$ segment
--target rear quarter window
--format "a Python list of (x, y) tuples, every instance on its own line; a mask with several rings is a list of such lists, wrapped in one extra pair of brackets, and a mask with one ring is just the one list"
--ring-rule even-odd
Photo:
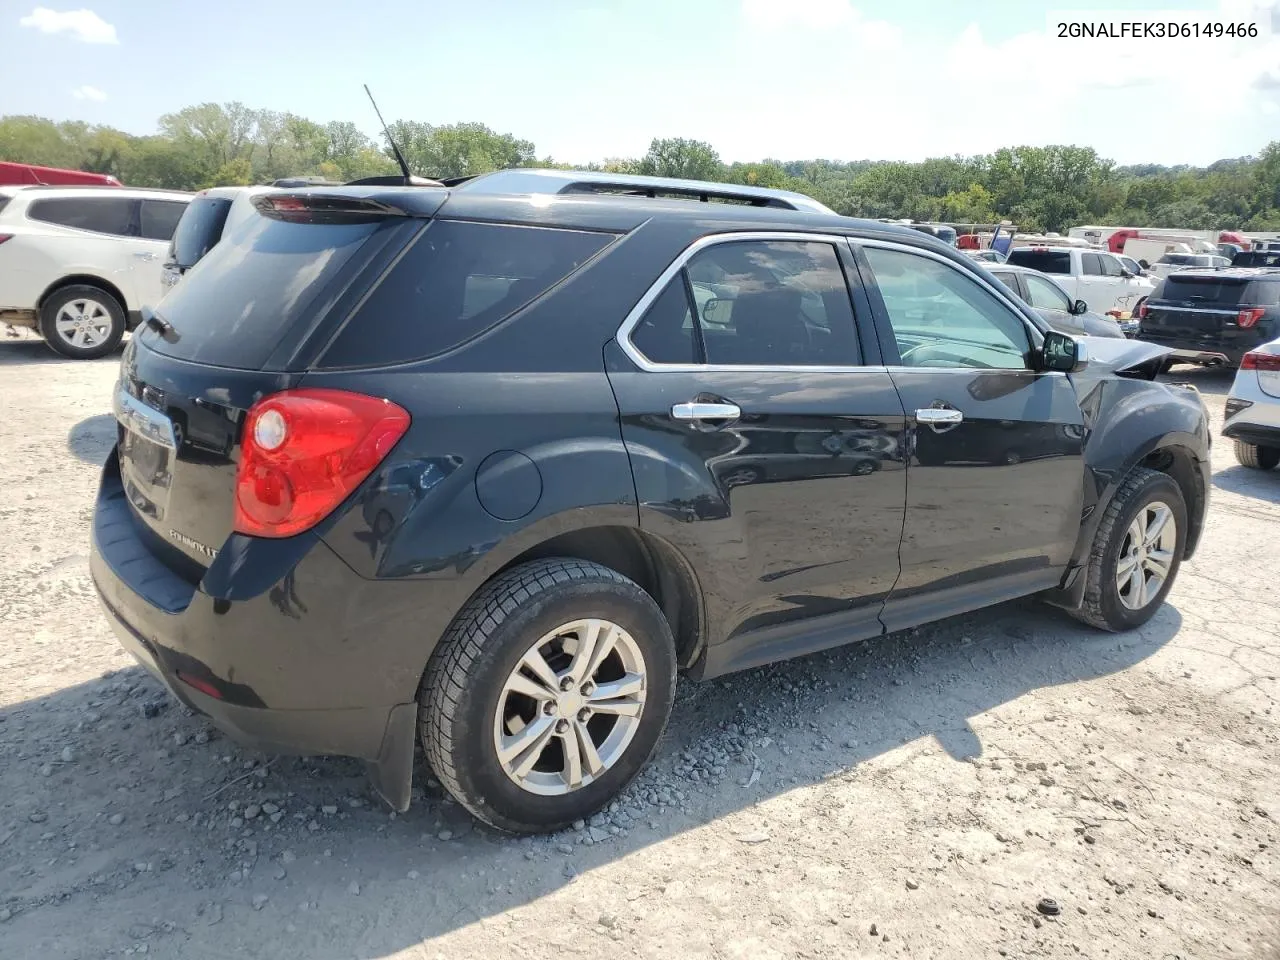
[(568, 277), (615, 239), (613, 234), (560, 229), (442, 220), (430, 224), (345, 324), (323, 355), (319, 367), (381, 366), (412, 361), (441, 354), (484, 332)]
[(1063, 251), (1012, 250), (1008, 255), (1007, 262), (1016, 265), (1026, 267), (1050, 274), (1069, 275), (1071, 271), (1071, 260), (1069, 252)]

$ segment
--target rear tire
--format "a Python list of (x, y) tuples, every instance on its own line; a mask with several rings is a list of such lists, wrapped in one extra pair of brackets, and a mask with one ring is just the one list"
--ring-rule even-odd
[[(486, 824), (511, 832), (552, 832), (591, 815), (613, 799), (644, 767), (656, 749), (670, 714), (676, 675), (675, 647), (668, 622), (651, 596), (626, 577), (599, 564), (573, 559), (547, 559), (516, 566), (482, 588), (454, 619), (430, 660), (419, 693), (419, 732), (428, 761), (443, 785), (461, 805)], [(602, 661), (589, 653), (593, 649), (610, 649)]]
[(57, 290), (48, 297), (40, 309), (39, 330), (48, 345), (56, 352), (70, 359), (94, 359), (110, 354), (119, 344), (126, 330), (126, 315), (123, 307), (111, 294), (100, 288), (89, 285), (72, 285)]
[(1252, 469), (1271, 470), (1280, 464), (1280, 448), (1262, 446), (1246, 443), (1240, 440), (1234, 440), (1234, 447), (1235, 456), (1241, 465)]
[[(1112, 631), (1135, 629), (1148, 621), (1163, 602), (1177, 575), (1185, 545), (1187, 523), (1185, 502), (1179, 486), (1169, 475), (1145, 468), (1137, 468), (1126, 477), (1107, 508), (1095, 536), (1086, 573), (1086, 589), (1083, 604), (1072, 615), (1100, 629)], [(1165, 524), (1156, 540), (1148, 546), (1147, 535), (1167, 509)], [(1155, 580), (1158, 568), (1164, 571), (1159, 582)], [(1170, 537), (1167, 524), (1174, 524)]]

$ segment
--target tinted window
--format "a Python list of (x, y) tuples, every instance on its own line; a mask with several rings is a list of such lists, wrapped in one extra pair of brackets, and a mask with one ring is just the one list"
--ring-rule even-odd
[(157, 312), (174, 327), (174, 333), (163, 339), (152, 327), (143, 328), (143, 339), (158, 352), (211, 365), (250, 369), (262, 368), (296, 324), (306, 327), (326, 309), (328, 288), (341, 286), (349, 263), (377, 230), (396, 230), (395, 217), (381, 222), (350, 224), (291, 223), (254, 215), (238, 225), (166, 296)]
[(903, 366), (944, 367), (969, 367), (989, 369), (1024, 369), (1030, 344), (1025, 323), (1019, 316), (974, 279), (955, 268), (934, 259), (902, 251), (870, 247), (865, 250), (894, 333)]
[(1023, 278), (1028, 290), (1028, 295), (1031, 305), (1037, 308), (1068, 312), (1071, 306), (1069, 298), (1063, 291), (1050, 281), (1033, 275), (1028, 275)]
[(706, 248), (690, 259), (686, 269), (696, 306), (707, 362), (722, 365), (806, 365), (847, 366), (859, 364), (852, 309), (846, 282), (833, 245), (818, 242), (748, 241), (722, 243)]
[(1261, 286), (1261, 284), (1249, 284), (1246, 279), (1236, 277), (1230, 278), (1222, 278), (1172, 273), (1165, 281), (1162, 288), (1156, 292), (1160, 294), (1160, 298), (1172, 301), (1202, 302), (1206, 304), (1233, 306), (1245, 302), (1245, 295), (1250, 286)]
[(1103, 275), (1102, 257), (1095, 253), (1083, 253), (1081, 256), (1081, 271), (1083, 275)]
[(1044, 273), (1057, 274), (1070, 274), (1071, 270), (1070, 253), (1066, 251), (1050, 251), (1021, 248), (1009, 252), (1007, 262), (1020, 266), (1028, 267)]
[(207, 196), (194, 198), (186, 207), (172, 236), (171, 258), (181, 269), (188, 269), (206, 255), (219, 240), (232, 203), (231, 199)]
[(2, 212), (9, 202), (10, 198), (5, 196), (0, 196), (0, 212)]
[(634, 346), (651, 361), (657, 363), (696, 363), (700, 361), (684, 273), (680, 272), (664, 289), (631, 333), (631, 340)]
[(435, 221), (426, 229), (340, 332), (323, 356), (323, 366), (367, 366), (404, 362), (444, 353), (493, 326), (571, 274), (614, 239), (612, 234), (455, 221)]
[(28, 217), (35, 220), (95, 232), (120, 236), (136, 235), (133, 229), (134, 211), (139, 201), (128, 198), (104, 196), (100, 197), (72, 197), (43, 199), (32, 202), (28, 210)]
[(147, 239), (168, 241), (173, 237), (175, 229), (187, 206), (184, 201), (142, 200), (140, 216), (141, 236)]
[(1123, 274), (1123, 268), (1119, 261), (1115, 258), (1107, 255), (1097, 254), (1084, 256), (1096, 256), (1100, 262), (1104, 275), (1112, 277), (1121, 277)]
[(1019, 291), (1015, 275), (1008, 272), (993, 272), (993, 275), (1005, 286), (1021, 298), (1021, 292)]

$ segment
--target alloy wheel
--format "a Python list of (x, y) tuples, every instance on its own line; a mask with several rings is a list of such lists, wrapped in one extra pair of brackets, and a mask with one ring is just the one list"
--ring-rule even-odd
[(1173, 512), (1168, 505), (1160, 501), (1153, 501), (1142, 508), (1129, 526), (1117, 560), (1116, 585), (1120, 601), (1128, 610), (1144, 609), (1160, 591), (1170, 574), (1177, 544), (1177, 527)]
[(503, 686), (495, 713), (493, 734), (498, 760), (508, 777), (527, 792), (547, 796), (565, 795), (580, 789), (599, 779), (620, 760), (636, 734), (644, 708), (647, 682), (644, 658), (634, 638), (621, 626), (604, 619), (584, 619), (567, 623), (544, 635), (521, 658)]
[(71, 346), (83, 349), (93, 348), (103, 344), (111, 335), (112, 317), (104, 304), (91, 299), (70, 300), (59, 309), (55, 318), (55, 328), (60, 337)]

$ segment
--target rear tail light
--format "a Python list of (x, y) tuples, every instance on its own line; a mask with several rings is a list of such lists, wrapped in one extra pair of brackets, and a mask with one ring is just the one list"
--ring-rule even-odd
[(1280, 354), (1271, 354), (1256, 352), (1248, 352), (1242, 357), (1241, 369), (1246, 370), (1271, 371), (1280, 371)]
[(1148, 315), (1150, 311), (1147, 303), (1143, 300), (1138, 306), (1134, 315), (1139, 319), (1145, 319)]
[(306, 531), (332, 512), (381, 462), (409, 428), (410, 416), (404, 409), (386, 400), (340, 390), (322, 389), (296, 389), (267, 396), (250, 410), (245, 426), (236, 481), (234, 528), (238, 533), (279, 539)]
[(1238, 312), (1236, 320), (1238, 328), (1252, 328), (1266, 314), (1266, 309), (1262, 307), (1243, 308)]
[(0, 245), (12, 238), (13, 234), (0, 233)]

